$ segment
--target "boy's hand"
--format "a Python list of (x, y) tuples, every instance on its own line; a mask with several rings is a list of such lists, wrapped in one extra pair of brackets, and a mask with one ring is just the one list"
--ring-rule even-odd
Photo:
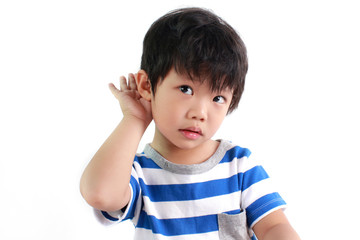
[(112, 93), (119, 102), (124, 118), (128, 117), (133, 118), (134, 117), (142, 121), (147, 125), (152, 121), (151, 105), (150, 102), (141, 97), (137, 89), (137, 87), (134, 74), (128, 74), (128, 83), (124, 76), (120, 76), (120, 90), (116, 88), (114, 84), (110, 83), (109, 87)]

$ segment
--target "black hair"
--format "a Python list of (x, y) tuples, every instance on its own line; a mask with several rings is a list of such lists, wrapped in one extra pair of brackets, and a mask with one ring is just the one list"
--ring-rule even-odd
[(233, 92), (233, 97), (229, 107), (228, 113), (232, 112), (238, 105), (244, 88), (245, 78), (248, 67), (246, 48), (242, 40), (233, 28), (218, 16), (208, 10), (200, 8), (182, 8), (170, 12), (160, 18), (152, 24), (145, 36), (143, 43), (143, 52), (141, 62), (141, 69), (147, 72), (150, 81), (153, 94), (155, 94), (158, 82), (163, 80), (173, 66), (178, 74), (187, 74), (193, 80), (208, 81), (212, 91), (220, 91), (229, 87)]

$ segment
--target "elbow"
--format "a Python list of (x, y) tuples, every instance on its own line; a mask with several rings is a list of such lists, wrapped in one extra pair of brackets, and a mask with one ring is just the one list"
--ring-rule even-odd
[(85, 201), (91, 206), (96, 209), (102, 210), (105, 211), (116, 211), (121, 209), (128, 204), (130, 197), (130, 193), (128, 197), (127, 198), (127, 194), (117, 194), (113, 192), (109, 192), (103, 188), (86, 189), (88, 188), (82, 184), (80, 184), (80, 192)]
[(100, 193), (96, 191), (91, 191), (87, 190), (82, 187), (80, 187), (80, 192), (83, 198), (91, 207), (101, 210), (105, 210), (104, 208), (107, 204), (106, 202)]
[(108, 202), (105, 192), (98, 187), (91, 187), (84, 183), (84, 181), (81, 181), (80, 184), (80, 192), (83, 198), (88, 204), (94, 208), (101, 210), (105, 210), (106, 206), (108, 205), (107, 200)]

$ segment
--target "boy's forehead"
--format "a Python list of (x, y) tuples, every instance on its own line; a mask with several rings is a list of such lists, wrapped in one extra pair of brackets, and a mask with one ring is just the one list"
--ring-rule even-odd
[(170, 78), (174, 80), (175, 81), (182, 81), (195, 82), (208, 83), (209, 81), (206, 76), (202, 75), (196, 75), (189, 71), (184, 70), (180, 71), (174, 67), (172, 67), (169, 71), (165, 78)]

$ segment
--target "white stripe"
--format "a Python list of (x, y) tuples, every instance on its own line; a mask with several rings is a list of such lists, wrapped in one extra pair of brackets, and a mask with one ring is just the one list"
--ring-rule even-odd
[(276, 191), (273, 186), (272, 182), (270, 178), (269, 178), (262, 180), (254, 184), (244, 191), (242, 193), (242, 208), (244, 209), (260, 198), (268, 194), (276, 192)]
[(157, 202), (151, 202), (148, 197), (143, 197), (145, 209), (147, 213), (152, 215), (159, 219), (183, 218), (200, 216), (216, 214), (229, 211), (240, 209), (240, 205), (241, 193), (239, 192), (228, 194), (214, 197), (196, 200), (186, 201)]
[(236, 174), (240, 173), (245, 172), (255, 166), (256, 166), (252, 161), (248, 161), (248, 157), (243, 157), (240, 159), (235, 159), (230, 162), (219, 164), (212, 169), (204, 173), (200, 174), (189, 175), (177, 174), (160, 169), (156, 169), (148, 168), (141, 169), (140, 165), (136, 162), (134, 163), (138, 176), (144, 180), (145, 184), (150, 185), (180, 184), (186, 184), (190, 183), (203, 182), (227, 178)]
[(181, 235), (177, 236), (164, 236), (160, 234), (153, 234), (151, 230), (140, 228), (136, 228), (135, 233), (134, 240), (149, 240), (153, 239), (160, 240), (197, 240), (201, 239), (212, 240), (219, 240), (219, 236), (218, 231), (211, 232), (200, 234)]

